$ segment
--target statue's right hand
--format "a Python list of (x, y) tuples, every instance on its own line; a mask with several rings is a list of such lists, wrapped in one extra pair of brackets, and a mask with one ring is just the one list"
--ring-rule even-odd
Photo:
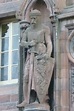
[(32, 42), (21, 41), (20, 46), (25, 46), (23, 47), (29, 48), (30, 45), (31, 47), (35, 45), (35, 43), (36, 45), (35, 40), (30, 41)]
[(19, 45), (23, 47), (28, 48), (28, 42), (21, 41), (23, 42), (19, 43)]

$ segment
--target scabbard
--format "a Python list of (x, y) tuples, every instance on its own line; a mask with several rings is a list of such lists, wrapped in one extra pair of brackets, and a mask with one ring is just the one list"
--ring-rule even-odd
[(34, 65), (34, 53), (31, 53), (30, 58), (30, 66), (29, 73), (29, 77), (28, 90), (28, 104), (30, 99), (30, 94), (32, 81), (32, 77), (34, 72), (33, 73)]

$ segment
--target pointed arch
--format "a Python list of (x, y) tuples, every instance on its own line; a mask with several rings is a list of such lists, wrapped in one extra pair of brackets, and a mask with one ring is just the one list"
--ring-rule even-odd
[[(25, 18), (27, 11), (29, 11), (33, 4), (37, 2), (37, 0), (28, 0), (23, 11), (23, 15)], [(47, 8), (50, 12), (51, 15), (53, 12), (53, 8), (52, 3), (48, 0), (43, 0), (45, 3), (47, 7)]]

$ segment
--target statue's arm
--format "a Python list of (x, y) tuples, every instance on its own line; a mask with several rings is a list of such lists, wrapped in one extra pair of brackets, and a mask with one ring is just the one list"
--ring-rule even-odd
[(24, 32), (26, 33), (23, 33), (22, 39), (20, 43), (20, 45), (26, 48), (28, 48), (34, 46), (36, 44), (35, 41), (36, 40), (28, 41), (28, 35), (26, 31)]
[(52, 43), (51, 38), (50, 29), (47, 27), (46, 26), (45, 33), (45, 38), (47, 46), (47, 54), (50, 58), (52, 51)]

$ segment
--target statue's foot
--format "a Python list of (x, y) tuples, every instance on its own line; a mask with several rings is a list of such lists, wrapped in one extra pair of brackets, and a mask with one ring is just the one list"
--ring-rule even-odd
[(24, 100), (23, 102), (17, 105), (17, 108), (24, 108), (28, 103), (27, 104)]

